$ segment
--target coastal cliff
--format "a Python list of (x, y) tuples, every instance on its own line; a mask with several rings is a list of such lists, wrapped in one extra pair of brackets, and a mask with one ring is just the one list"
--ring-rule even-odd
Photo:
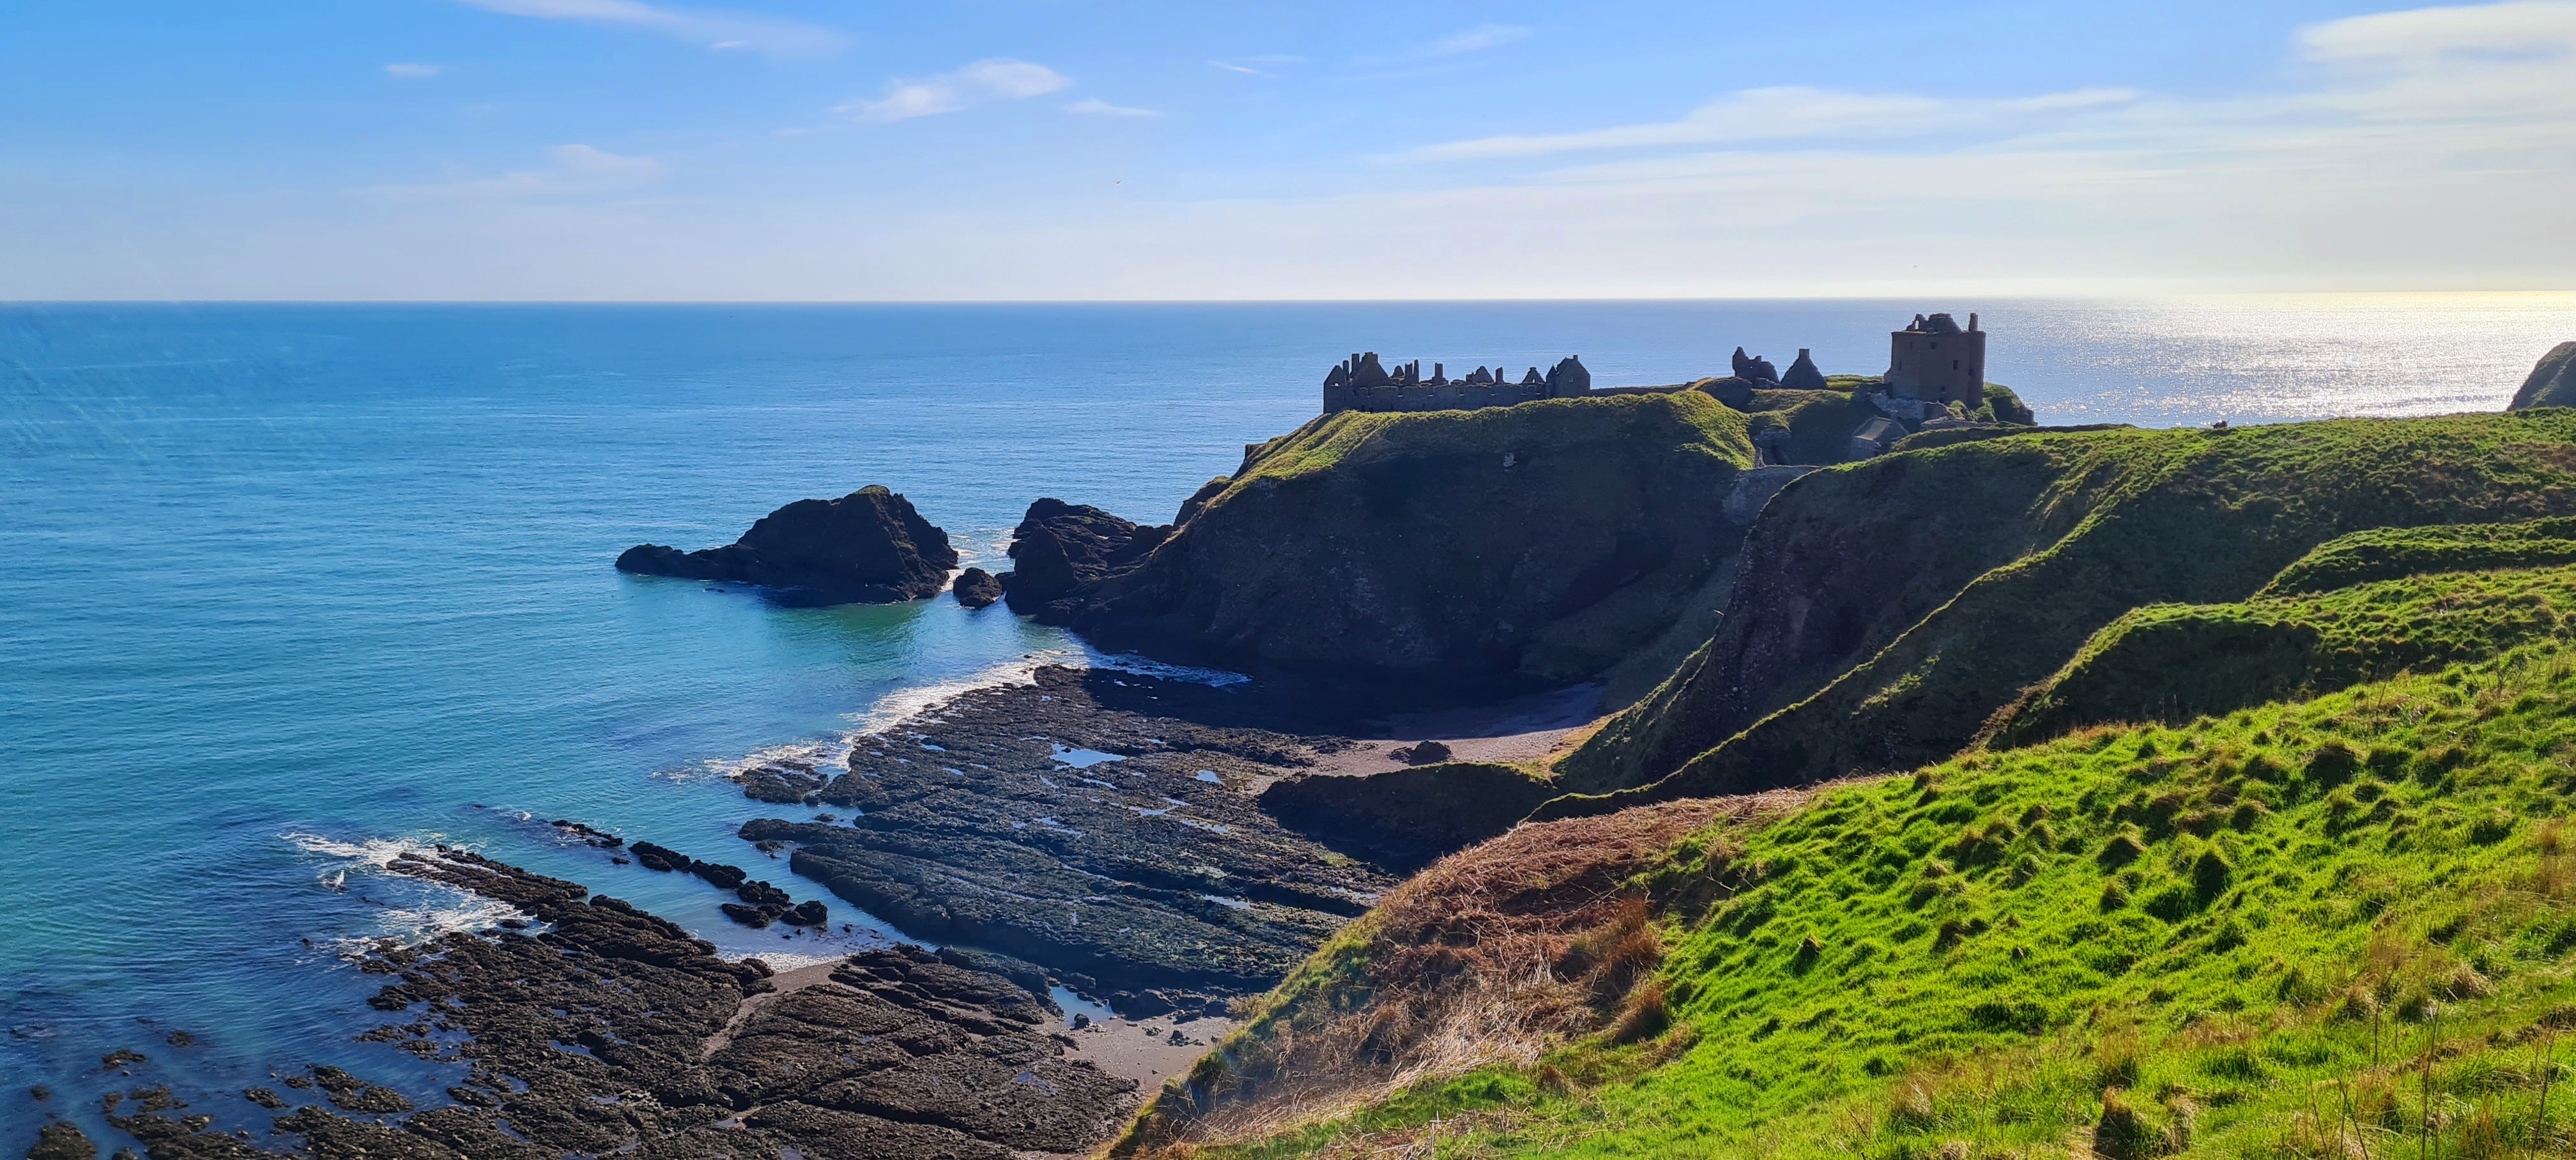
[(1697, 392), (1542, 402), (1471, 412), (1333, 414), (1257, 448), (1213, 496), (1194, 497), (1191, 516), (1130, 570), (1086, 587), (1071, 623), (1105, 642), (1258, 666), (1561, 680), (1595, 676), (1656, 636), (1731, 560), (1768, 493), (1797, 473), (1759, 475), (1743, 415)]
[(1940, 760), (1972, 741), (1989, 716), (2065, 662), (2093, 633), (2136, 606), (2160, 602), (2212, 603), (2245, 599), (2308, 550), (2342, 534), (2374, 528), (2576, 515), (2576, 415), (2541, 412), (2402, 420), (2343, 420), (2221, 431), (2126, 429), (2012, 436), (1879, 459), (1806, 478), (1764, 513), (1718, 633), (1653, 696), (1620, 714), (1557, 769), (1567, 789), (1602, 796), (1551, 803), (1549, 813), (1606, 809), (1651, 800), (1792, 785)]
[(1628, 761), (1648, 790), (1590, 799), (1434, 863), (1306, 960), (1185, 1078), (1166, 1085), (1114, 1151), (1167, 1160), (1418, 1152), (1473, 1155), (2089, 1156), (2118, 1160), (2194, 1155), (2564, 1154), (2576, 1120), (2561, 1092), (2576, 926), (2576, 777), (2563, 738), (2575, 692), (2576, 414), (2545, 412), (2202, 431), (2063, 432), (1988, 439), (1818, 473), (1783, 494), (1756, 526), (1723, 628), (1664, 690), (1618, 717), (1557, 774), (1617, 778)]

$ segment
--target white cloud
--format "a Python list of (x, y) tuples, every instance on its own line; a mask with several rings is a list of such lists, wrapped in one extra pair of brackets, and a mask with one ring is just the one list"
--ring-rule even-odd
[(884, 123), (963, 110), (989, 101), (1024, 99), (1059, 91), (1071, 85), (1071, 80), (1043, 65), (1006, 58), (991, 58), (974, 62), (954, 71), (920, 79), (905, 78), (888, 81), (880, 97), (838, 106), (832, 111), (852, 115), (867, 121)]
[(1266, 77), (1276, 76), (1272, 73), (1244, 65), (1211, 58), (1207, 63), (1218, 69), (1241, 74)]
[(2424, 62), (2446, 57), (2535, 54), (2560, 58), (2576, 52), (2576, 4), (2543, 0), (2471, 6), (2423, 8), (2341, 19), (2307, 27), (2300, 32), (2299, 45), (2309, 59), (2333, 62), (2384, 60)]
[(614, 154), (586, 144), (574, 143), (548, 147), (544, 152), (548, 164), (544, 168), (509, 172), (496, 177), (474, 178), (424, 185), (376, 187), (368, 192), (400, 200), (507, 199), (577, 196), (618, 192), (659, 181), (668, 175), (668, 165), (652, 157)]
[(1095, 98), (1082, 100), (1065, 106), (1067, 112), (1086, 115), (1133, 118), (1149, 118), (1163, 116), (1159, 110), (1114, 105)]
[(1616, 126), (1558, 134), (1490, 137), (1430, 146), (1409, 155), (1420, 160), (1463, 160), (1533, 157), (1573, 151), (1679, 145), (1717, 145), (1868, 136), (1984, 127), (2015, 116), (2093, 109), (2132, 102), (2138, 94), (2124, 89), (2087, 89), (2012, 100), (1957, 100), (1906, 94), (1872, 94), (1794, 86), (1740, 90), (1709, 102), (1677, 121)]
[(385, 64), (384, 70), (388, 75), (398, 79), (427, 79), (437, 77), (441, 71), (440, 66), (434, 64), (403, 62)]
[(471, 6), (498, 13), (534, 18), (634, 27), (718, 49), (751, 50), (782, 57), (820, 56), (839, 50), (849, 42), (843, 34), (814, 25), (741, 13), (672, 8), (630, 0), (457, 0)]

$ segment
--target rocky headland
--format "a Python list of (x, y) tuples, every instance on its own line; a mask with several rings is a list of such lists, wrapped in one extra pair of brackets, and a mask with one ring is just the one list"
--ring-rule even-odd
[(825, 602), (896, 602), (940, 593), (959, 560), (945, 532), (922, 517), (902, 495), (874, 484), (835, 500), (808, 499), (795, 501), (760, 519), (732, 545), (692, 551), (646, 543), (627, 550), (614, 562), (619, 571), (699, 580), (735, 582), (796, 591)]
[(1324, 672), (1345, 680), (1366, 675), (1559, 682), (1595, 677), (1655, 639), (1731, 580), (1730, 564), (1764, 501), (1798, 471), (1762, 472), (1742, 414), (1704, 393), (1686, 392), (1535, 403), (1471, 412), (1333, 414), (1251, 450), (1237, 471), (1194, 496), (1186, 517), (1128, 569), (1109, 568), (1049, 605), (1080, 631), (1109, 645), (1269, 670)]

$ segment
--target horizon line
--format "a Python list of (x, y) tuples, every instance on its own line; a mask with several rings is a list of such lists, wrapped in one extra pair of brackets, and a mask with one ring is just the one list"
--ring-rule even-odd
[(1842, 302), (1871, 302), (1951, 298), (1987, 301), (2091, 301), (2106, 302), (2199, 299), (2283, 298), (2576, 297), (2576, 288), (2563, 289), (2198, 290), (2059, 293), (2025, 292), (1986, 294), (1969, 291), (1894, 292), (1871, 294), (1820, 294), (1656, 296), (1325, 298), (924, 298), (902, 299), (836, 298), (597, 298), (0, 298), (0, 308), (46, 306), (808, 306), (1104, 306), (1459, 305)]

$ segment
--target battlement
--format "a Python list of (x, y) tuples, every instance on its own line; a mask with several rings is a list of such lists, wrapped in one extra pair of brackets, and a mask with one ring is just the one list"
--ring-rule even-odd
[(1490, 371), (1481, 366), (1458, 380), (1448, 379), (1443, 364), (1436, 363), (1428, 376), (1423, 375), (1418, 360), (1386, 369), (1375, 352), (1360, 352), (1330, 369), (1323, 385), (1323, 414), (1352, 410), (1374, 412), (1464, 410), (1503, 406), (1542, 399), (1580, 397), (1591, 393), (1591, 376), (1576, 356), (1568, 356), (1542, 375), (1534, 365), (1515, 383), (1499, 363)]

